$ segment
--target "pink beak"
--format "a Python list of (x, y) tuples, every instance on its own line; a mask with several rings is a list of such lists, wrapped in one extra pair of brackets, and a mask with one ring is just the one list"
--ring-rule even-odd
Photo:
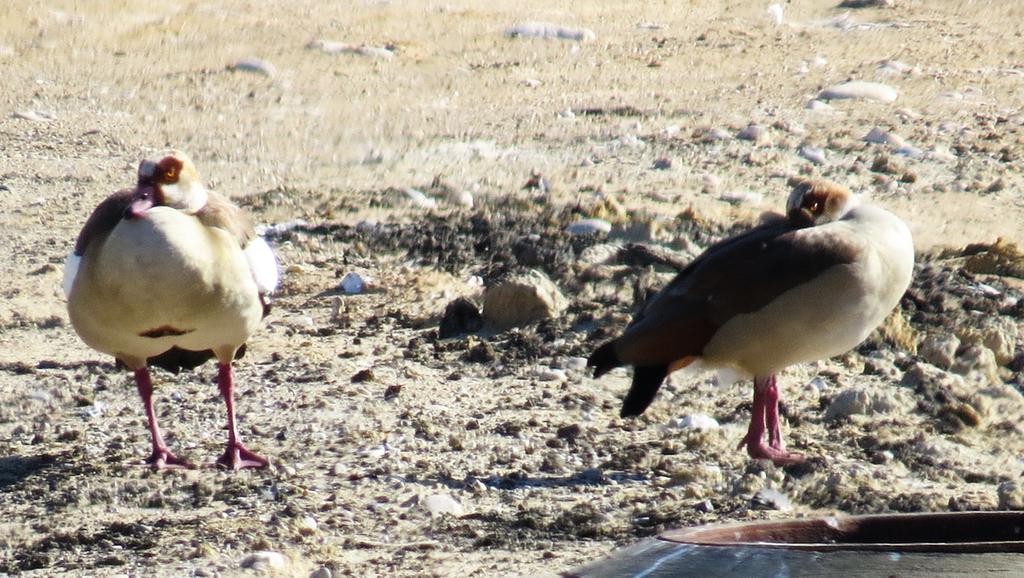
[(137, 189), (127, 210), (125, 216), (129, 218), (143, 218), (148, 210), (153, 207), (153, 198), (155, 192), (151, 186), (142, 186)]

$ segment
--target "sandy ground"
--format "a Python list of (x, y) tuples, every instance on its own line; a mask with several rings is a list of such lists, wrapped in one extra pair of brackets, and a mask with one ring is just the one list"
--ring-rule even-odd
[[(394, 1), (183, 2), (13, 1), (0, 6), (0, 248), (0, 450), (0, 573), (35, 575), (240, 575), (533, 575), (563, 571), (667, 527), (717, 521), (823, 513), (1023, 507), (1014, 483), (1021, 473), (1021, 259), (1002, 250), (989, 268), (959, 254), (963, 245), (1004, 240), (1024, 246), (1020, 7), (1011, 2), (896, 0), (894, 8), (839, 10), (831, 0), (786, 3), (782, 24), (772, 22), (767, 3), (740, 1), (513, 3)], [(580, 216), (604, 216), (634, 238), (692, 252), (782, 203), (794, 175), (823, 176), (848, 185), (904, 217), (926, 262), (890, 331), (843, 358), (792, 369), (783, 376), (790, 445), (814, 457), (804, 466), (782, 470), (734, 452), (749, 412), (748, 386), (717, 388), (707, 376), (677, 376), (639, 421), (616, 418), (628, 373), (592, 381), (576, 365), (603, 336), (623, 325), (634, 305), (631, 286), (644, 270), (615, 264), (592, 270), (574, 256), (604, 238), (571, 239), (560, 230)], [(88, 212), (107, 194), (132, 184), (137, 163), (172, 147), (188, 151), (212, 188), (238, 198), (264, 225), (307, 223), (271, 231), (286, 276), (274, 312), (237, 365), (242, 436), (277, 465), (269, 471), (225, 473), (211, 469), (153, 473), (138, 464), (148, 447), (144, 415), (128, 376), (78, 340), (67, 319), (60, 283), (63, 260)], [(437, 340), (436, 325), (447, 302), (494, 280), (494, 258), (529, 234), (549, 257), (538, 261), (573, 303), (561, 319), (516, 330)], [(171, 446), (194, 460), (213, 461), (223, 442), (223, 414), (210, 366), (178, 376), (157, 375), (161, 420)], [(827, 109), (807, 107), (822, 89), (850, 80), (878, 81), (899, 90), (895, 102), (832, 101)], [(506, 28), (530, 20), (593, 31), (587, 41), (508, 38)], [(368, 293), (345, 297), (336, 285), (351, 270), (372, 280)], [(287, 557), (279, 568), (242, 568), (246, 556), (266, 549)], [(721, 427), (703, 432), (672, 425), (690, 413), (714, 417)], [(386, 56), (327, 53), (332, 41), (383, 48)], [(410, 186), (439, 198), (436, 210), (417, 207), (401, 191)], [(920, 343), (956, 335), (949, 359)], [(432, 513), (433, 495), (458, 502), (457, 515)], [(447, 189), (473, 195), (472, 211), (449, 201)], [(891, 145), (863, 141), (875, 126), (893, 136)], [(535, 173), (551, 185), (546, 195), (523, 187)], [(754, 141), (735, 137), (753, 123)], [(232, 66), (259, 58), (257, 71)]]

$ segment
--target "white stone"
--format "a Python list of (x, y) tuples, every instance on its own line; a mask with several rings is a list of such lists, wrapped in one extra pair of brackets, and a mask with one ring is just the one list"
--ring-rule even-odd
[(799, 153), (800, 156), (816, 164), (823, 164), (826, 162), (825, 149), (809, 145), (805, 145), (800, 148)]
[(522, 22), (509, 27), (505, 32), (506, 36), (513, 38), (536, 38), (570, 40), (581, 42), (594, 40), (596, 36), (594, 32), (588, 29), (566, 27), (544, 22)]
[(601, 219), (581, 219), (567, 226), (565, 230), (571, 234), (586, 234), (599, 232), (604, 233), (609, 233), (612, 227), (610, 222)]
[(229, 66), (229, 70), (248, 72), (259, 74), (270, 77), (276, 76), (277, 72), (275, 67), (270, 63), (258, 58), (245, 58), (236, 62)]
[(873, 127), (863, 138), (864, 141), (868, 143), (890, 145), (896, 147), (901, 147), (906, 145), (905, 140), (901, 137), (890, 132), (884, 130), (879, 127)]
[(364, 278), (358, 273), (354, 271), (349, 271), (343, 278), (339, 285), (346, 294), (358, 294), (364, 292), (366, 284)]
[(563, 382), (567, 380), (567, 376), (564, 370), (560, 369), (544, 367), (541, 367), (537, 369), (536, 375), (540, 381), (553, 382)]
[(457, 517), (462, 515), (464, 512), (463, 506), (456, 500), (448, 494), (433, 494), (426, 497), (423, 501), (424, 508), (430, 513), (432, 517), (436, 517), (447, 514)]
[(284, 555), (271, 551), (257, 551), (243, 558), (239, 565), (243, 568), (246, 568), (258, 570), (263, 569), (274, 569), (283, 568), (287, 561)]
[(378, 47), (361, 44), (357, 45), (343, 42), (324, 40), (313, 40), (306, 46), (311, 49), (318, 49), (329, 54), (347, 54), (361, 56), (376, 59), (390, 60), (395, 56), (394, 52), (387, 48), (383, 47)]
[(822, 90), (816, 98), (824, 100), (847, 99), (863, 99), (884, 102), (892, 102), (897, 99), (898, 93), (896, 89), (884, 84), (865, 81), (851, 81)]
[(676, 418), (671, 420), (669, 425), (678, 429), (689, 429), (705, 431), (714, 430), (720, 427), (719, 423), (712, 417), (705, 414), (690, 414), (680, 418)]
[(755, 192), (739, 191), (730, 191), (728, 192), (724, 192), (719, 195), (719, 199), (726, 202), (737, 205), (751, 205), (756, 206), (761, 204), (763, 200), (763, 194)]
[(426, 209), (431, 209), (436, 208), (437, 204), (436, 200), (427, 196), (419, 190), (412, 188), (405, 188), (403, 191), (411, 203), (415, 206)]

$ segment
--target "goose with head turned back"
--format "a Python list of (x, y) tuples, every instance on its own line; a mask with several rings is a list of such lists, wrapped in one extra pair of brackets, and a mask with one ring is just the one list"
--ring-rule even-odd
[(899, 218), (879, 207), (862, 202), (843, 187), (830, 182), (805, 180), (795, 185), (787, 201), (787, 213), (749, 231), (710, 246), (649, 301), (619, 336), (597, 348), (588, 360), (596, 378), (621, 365), (634, 366), (632, 384), (621, 410), (621, 417), (640, 415), (650, 404), (667, 374), (699, 360), (703, 365), (732, 370), (754, 378), (752, 414), (748, 430), (740, 444), (755, 459), (769, 459), (780, 465), (802, 461), (803, 455), (786, 450), (779, 425), (777, 373), (788, 366), (840, 355), (862, 342), (896, 306), (910, 284), (914, 260), (913, 242), (908, 228)]
[(195, 367), (214, 357), (218, 364), (218, 386), (227, 407), (228, 442), (224, 453), (216, 462), (219, 467), (234, 469), (268, 466), (268, 460), (244, 447), (235, 425), (232, 361), (243, 352), (246, 342), (268, 310), (268, 297), (278, 282), (277, 260), (267, 243), (256, 235), (247, 215), (228, 199), (204, 187), (191, 160), (176, 150), (157, 162), (145, 160), (139, 166), (137, 187), (116, 192), (100, 203), (87, 220), (66, 263), (64, 285), (72, 325), (88, 346), (113, 356), (133, 373), (144, 405), (152, 441), (152, 455), (145, 461), (154, 468), (193, 466), (169, 450), (160, 433), (152, 400), (153, 387), (148, 366), (161, 366), (174, 372)]

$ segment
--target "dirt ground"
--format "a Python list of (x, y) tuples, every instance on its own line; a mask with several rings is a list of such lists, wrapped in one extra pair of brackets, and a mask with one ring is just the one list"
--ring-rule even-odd
[[(1022, 421), (1024, 256), (1012, 246), (1024, 246), (1022, 7), (1015, 2), (894, 0), (893, 7), (839, 9), (836, 0), (788, 1), (778, 21), (766, 2), (690, 0), (668, 2), (260, 1), (8, 0), (0, 8), (0, 250), (0, 440), (0, 575), (299, 576), (546, 575), (569, 569), (666, 528), (721, 521), (822, 514), (1024, 507)], [(642, 419), (617, 418), (628, 372), (592, 381), (579, 361), (630, 318), (639, 285), (664, 283), (671, 270), (583, 257), (625, 241), (651, 242), (687, 255), (781, 207), (790, 176), (825, 176), (870, 197), (908, 221), (923, 263), (897, 317), (850, 355), (788, 370), (782, 377), (789, 444), (812, 459), (784, 470), (735, 452), (749, 415), (749, 383), (719, 388), (711, 375), (676, 375)], [(275, 467), (265, 471), (151, 471), (139, 465), (149, 448), (144, 415), (129, 375), (79, 341), (68, 321), (61, 286), (62, 264), (87, 213), (108, 193), (133, 185), (137, 163), (170, 148), (187, 150), (211, 187), (234, 197), (268, 228), (285, 276), (273, 312), (237, 364), (239, 427), (249, 446), (271, 457)], [(527, 267), (542, 270), (563, 290), (570, 305), (559, 318), (514, 329), (439, 339), (437, 327), (446, 305), (460, 295), (473, 299), (507, 272)], [(160, 420), (171, 447), (192, 460), (213, 462), (225, 440), (223, 407), (210, 365), (177, 376), (156, 373)], [(852, 79), (883, 83), (898, 90), (896, 101), (841, 100), (809, 105), (820, 91)], [(593, 32), (582, 40), (509, 37), (507, 28), (530, 20)], [(603, 217), (615, 226), (611, 234), (570, 235), (564, 227), (583, 217)], [(352, 270), (370, 280), (366, 292), (346, 296), (338, 284)], [(718, 427), (693, 429), (680, 417), (713, 417)], [(408, 187), (437, 200), (434, 209), (410, 199)], [(875, 127), (890, 135), (888, 145), (863, 139)], [(341, 42), (368, 49), (330, 53)], [(284, 558), (250, 558), (261, 550)]]

